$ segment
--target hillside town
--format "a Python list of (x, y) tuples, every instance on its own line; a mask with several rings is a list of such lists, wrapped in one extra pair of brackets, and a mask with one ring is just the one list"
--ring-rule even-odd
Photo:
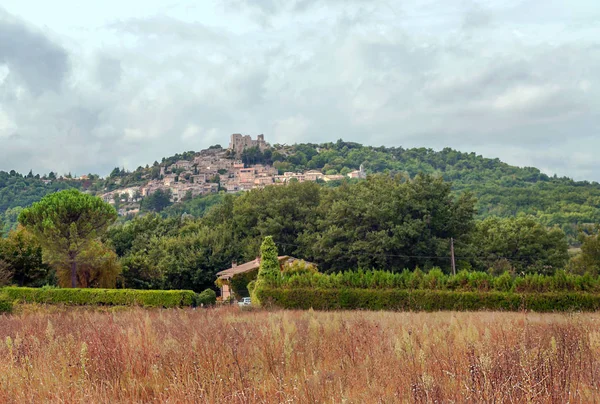
[[(150, 180), (144, 185), (120, 189), (101, 195), (104, 201), (114, 205), (123, 198), (134, 203), (160, 190), (169, 193), (172, 202), (181, 201), (184, 197), (191, 198), (221, 191), (232, 193), (271, 186), (281, 186), (291, 182), (320, 181), (326, 182), (340, 180), (347, 178), (367, 178), (363, 167), (345, 175), (327, 175), (318, 170), (311, 170), (304, 172), (280, 172), (272, 166), (261, 164), (245, 165), (241, 159), (242, 154), (248, 149), (255, 148), (263, 152), (272, 147), (265, 140), (263, 135), (259, 135), (254, 140), (250, 135), (232, 134), (228, 149), (218, 148), (212, 148), (201, 150), (192, 160), (180, 160), (170, 165), (160, 165), (160, 177)], [(139, 213), (139, 208), (119, 209), (119, 215)]]

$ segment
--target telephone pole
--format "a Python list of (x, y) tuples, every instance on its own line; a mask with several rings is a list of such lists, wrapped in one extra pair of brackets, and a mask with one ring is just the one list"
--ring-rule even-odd
[(454, 253), (454, 245), (453, 238), (451, 238), (451, 261), (452, 271), (453, 275), (456, 275), (455, 256)]

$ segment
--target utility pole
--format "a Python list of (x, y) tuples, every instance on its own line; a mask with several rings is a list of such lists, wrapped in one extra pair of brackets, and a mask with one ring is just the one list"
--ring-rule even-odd
[(454, 245), (453, 238), (451, 238), (451, 261), (452, 271), (453, 275), (456, 275), (455, 256), (454, 255)]

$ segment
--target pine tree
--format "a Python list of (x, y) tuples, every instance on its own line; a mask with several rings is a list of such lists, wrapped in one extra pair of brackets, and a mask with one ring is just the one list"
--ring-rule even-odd
[(276, 279), (280, 273), (280, 269), (278, 257), (278, 251), (277, 247), (274, 242), (272, 236), (267, 236), (264, 240), (261, 246), (261, 257), (259, 270), (258, 274), (258, 278), (263, 280), (270, 281)]

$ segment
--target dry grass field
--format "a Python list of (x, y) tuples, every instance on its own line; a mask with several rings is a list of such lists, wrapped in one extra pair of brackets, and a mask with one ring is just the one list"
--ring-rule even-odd
[(534, 402), (571, 403), (600, 401), (600, 314), (441, 313), (240, 311), (236, 308), (168, 310), (123, 309), (119, 310), (80, 309), (24, 306), (13, 316), (0, 316), (0, 403), (82, 402), (91, 403), (139, 402), (198, 403), (382, 403), (409, 402)]

